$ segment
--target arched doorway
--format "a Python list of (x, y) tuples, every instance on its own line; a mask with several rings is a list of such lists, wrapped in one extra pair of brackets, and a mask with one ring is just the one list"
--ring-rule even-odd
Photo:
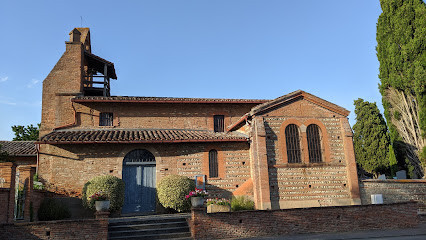
[(156, 204), (156, 163), (154, 155), (146, 149), (138, 149), (130, 152), (125, 156), (123, 163), (123, 168), (122, 177), (125, 183), (125, 199), (122, 213), (141, 213), (154, 212)]

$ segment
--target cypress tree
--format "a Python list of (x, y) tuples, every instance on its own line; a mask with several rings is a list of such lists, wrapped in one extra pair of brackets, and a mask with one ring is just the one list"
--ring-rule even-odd
[(396, 176), (396, 172), (398, 171), (398, 164), (394, 151), (392, 144), (389, 144), (389, 155), (388, 153), (389, 159), (389, 163), (391, 174), (391, 176)]
[(388, 123), (391, 138), (398, 156), (401, 160), (408, 159), (410, 164), (414, 167), (414, 171), (419, 177), (424, 174), (426, 149), (425, 145), (426, 121), (426, 39), (426, 4), (421, 0), (380, 0), (382, 11), (377, 24), (377, 56), (380, 63), (379, 76), (381, 82), (379, 86), (385, 111), (384, 113)]
[(386, 124), (382, 115), (378, 109), (376, 103), (370, 103), (361, 99), (354, 100), (356, 119), (356, 123), (353, 127), (354, 133), (354, 146), (356, 161), (364, 170), (377, 176), (389, 171), (389, 156), (388, 158), (390, 140)]

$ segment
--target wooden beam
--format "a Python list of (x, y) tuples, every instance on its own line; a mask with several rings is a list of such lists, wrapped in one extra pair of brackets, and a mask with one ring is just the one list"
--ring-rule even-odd
[(104, 84), (104, 81), (83, 81), (83, 83), (89, 83), (100, 84)]
[(104, 64), (104, 89), (103, 96), (107, 96), (108, 92), (107, 94), (107, 85), (106, 83), (108, 78), (108, 74), (107, 70), (108, 72), (107, 64)]

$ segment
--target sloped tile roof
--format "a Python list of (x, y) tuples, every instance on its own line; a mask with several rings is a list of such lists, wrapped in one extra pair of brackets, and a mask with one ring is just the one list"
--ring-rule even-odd
[(37, 152), (36, 148), (35, 141), (0, 141), (0, 145), (2, 145), (1, 149), (2, 151), (6, 151), (9, 155), (16, 156), (36, 156)]
[(222, 132), (216, 132), (204, 130), (176, 129), (94, 129), (85, 129), (83, 130), (60, 130), (52, 132), (40, 138), (38, 143), (53, 144), (93, 143), (164, 143), (187, 142), (200, 142), (243, 141), (248, 141), (248, 136), (243, 134), (234, 132), (230, 133)]
[(301, 90), (298, 90), (282, 96), (255, 106), (251, 110), (251, 111), (247, 113), (243, 116), (236, 122), (232, 124), (228, 127), (227, 131), (232, 131), (237, 129), (242, 126), (246, 120), (251, 118), (255, 115), (262, 114), (277, 107), (286, 102), (290, 102), (302, 98), (329, 110), (337, 113), (342, 115), (346, 117), (348, 116), (350, 112), (344, 108), (332, 103)]
[(260, 104), (266, 102), (270, 100), (254, 99), (232, 99), (210, 98), (186, 98), (164, 97), (145, 97), (123, 96), (113, 96), (109, 97), (97, 96), (78, 96), (74, 98), (73, 97), (72, 101), (77, 102), (135, 102), (158, 103), (251, 103)]

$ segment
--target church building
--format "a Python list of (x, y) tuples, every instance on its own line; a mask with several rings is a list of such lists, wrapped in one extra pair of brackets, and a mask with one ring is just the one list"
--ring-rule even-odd
[(117, 79), (113, 63), (92, 53), (91, 49), (90, 32), (88, 28), (75, 28), (70, 33), (70, 40), (65, 43), (67, 49), (43, 82), (42, 115), (39, 141), (38, 173), (50, 190), (71, 196), (80, 196), (84, 184), (93, 177), (101, 175), (113, 175), (123, 179), (125, 183), (125, 202), (122, 213), (156, 212), (156, 184), (163, 177), (170, 174), (184, 175), (193, 178), (197, 175), (206, 175), (207, 191), (216, 196), (247, 195), (253, 199), (257, 209), (273, 209), (360, 204), (358, 181), (352, 138), (353, 134), (347, 118), (350, 111), (299, 89), (272, 100), (246, 99), (235, 99), (110, 96), (110, 79)]

